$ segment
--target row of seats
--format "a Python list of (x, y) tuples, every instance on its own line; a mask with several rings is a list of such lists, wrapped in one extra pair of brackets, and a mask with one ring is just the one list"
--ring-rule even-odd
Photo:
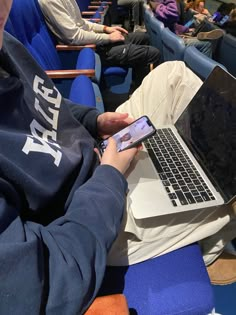
[[(130, 310), (130, 314), (146, 315), (159, 314), (205, 315), (211, 312), (214, 306), (214, 299), (210, 281), (201, 255), (200, 248), (196, 243), (154, 259), (131, 266), (125, 267), (111, 267), (107, 268), (100, 294), (104, 295), (118, 293), (122, 293), (126, 296)], [(57, 45), (57, 49), (44, 21), (36, 0), (14, 0), (9, 20), (6, 26), (6, 30), (19, 39), (57, 84), (64, 96), (67, 92), (71, 100), (82, 104), (99, 107), (100, 112), (104, 111), (99, 86), (101, 78), (101, 70), (99, 66), (99, 61), (93, 48), (71, 47)], [(65, 80), (66, 72), (69, 77), (73, 81), (69, 88), (64, 86), (61, 81)], [(71, 68), (63, 68), (61, 63), (69, 60)], [(117, 76), (108, 67), (107, 72), (117, 80)], [(72, 69), (72, 60), (78, 63)], [(83, 74), (88, 71), (87, 75)]]
[(236, 76), (236, 64), (235, 60), (236, 48), (236, 39), (229, 34), (225, 34), (222, 39), (218, 43), (215, 55), (215, 60), (212, 59), (203, 54), (194, 47), (186, 47), (182, 38), (181, 38), (166, 28), (162, 22), (156, 19), (151, 10), (145, 6), (144, 13), (144, 19), (147, 30), (150, 36), (151, 44), (159, 49), (162, 53), (162, 61), (179, 60), (185, 61), (188, 67), (197, 74), (200, 78), (204, 80), (208, 76), (215, 66), (220, 66), (228, 71), (233, 75)]
[[(111, 93), (117, 94), (128, 93), (132, 79), (131, 69), (124, 67), (106, 67), (102, 68), (100, 58), (94, 51), (96, 45), (85, 45), (87, 48), (83, 46), (77, 46), (57, 45), (54, 38), (48, 29), (37, 0), (32, 0), (28, 1), (22, 0), (14, 0), (9, 18), (5, 28), (8, 32), (20, 40), (42, 67), (54, 81), (58, 88), (65, 97), (75, 96), (77, 94), (74, 91), (70, 92), (71, 87), (78, 91), (94, 89), (94, 94), (95, 104), (89, 96), (88, 100), (78, 92), (77, 100), (80, 104), (84, 104), (96, 106), (100, 111), (104, 111), (104, 107), (99, 87), (101, 85), (111, 91)], [(84, 78), (83, 85), (77, 88), (75, 83), (71, 86), (73, 79), (77, 76), (83, 74), (92, 78), (92, 84)], [(78, 83), (82, 81), (82, 79), (74, 81)], [(102, 6), (106, 8), (107, 4)]]

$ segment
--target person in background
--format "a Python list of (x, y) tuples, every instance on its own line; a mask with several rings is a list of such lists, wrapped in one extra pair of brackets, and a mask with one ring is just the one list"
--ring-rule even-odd
[(150, 64), (157, 65), (160, 59), (160, 53), (158, 49), (149, 45), (149, 38), (147, 34), (142, 32), (128, 33), (125, 29), (118, 26), (111, 27), (109, 26), (93, 23), (82, 18), (80, 10), (76, 0), (39, 0), (39, 3), (47, 24), (49, 28), (54, 35), (57, 41), (64, 44), (73, 45), (96, 44), (97, 46), (96, 50), (100, 56), (103, 66), (123, 66), (132, 67), (133, 71), (135, 88), (139, 86), (145, 76), (150, 70)]
[(235, 37), (236, 37), (236, 9), (232, 9), (234, 10), (230, 10), (232, 11), (230, 12), (228, 21), (224, 23), (221, 27), (223, 28), (221, 29), (224, 29), (226, 33), (230, 34)]
[[(0, 314), (22, 314), (27, 315), (38, 314), (55, 315), (83, 314), (95, 298), (101, 285), (108, 259), (112, 265), (133, 264), (174, 250), (191, 243), (207, 238), (208, 249), (203, 252), (206, 263), (210, 263), (220, 254), (226, 243), (232, 236), (230, 230), (235, 238), (235, 222), (231, 208), (219, 207), (172, 215), (152, 218), (151, 222), (141, 219), (137, 225), (132, 213), (131, 204), (127, 203), (127, 174), (133, 160), (142, 148), (141, 146), (117, 153), (116, 141), (111, 137), (102, 158), (98, 152), (97, 142), (99, 138), (111, 135), (127, 126), (130, 122), (144, 114), (148, 115), (156, 125), (173, 124), (178, 118), (202, 84), (200, 79), (180, 61), (166, 62), (151, 71), (128, 101), (121, 105), (116, 112), (99, 113), (96, 109), (73, 103), (63, 98), (50, 79), (21, 43), (3, 30), (12, 4), (12, 0), (0, 0), (0, 148), (0, 225)], [(139, 178), (139, 169), (132, 166), (132, 172)], [(212, 243), (209, 238), (214, 235), (219, 235), (217, 241)], [(122, 241), (119, 245), (119, 235)]]
[(127, 8), (132, 8), (132, 17), (134, 25), (133, 32), (146, 32), (143, 19), (143, 0), (118, 0), (117, 3), (120, 6), (129, 7)]
[[(210, 32), (204, 33), (200, 32), (197, 37), (193, 37), (184, 34), (189, 32), (189, 28), (179, 24), (179, 21), (184, 19), (179, 15), (181, 14), (180, 5), (181, 1), (171, 0), (157, 0), (155, 1), (149, 1), (149, 4), (153, 11), (157, 19), (164, 23), (165, 27), (167, 27), (177, 35), (182, 37), (186, 46), (194, 46), (201, 52), (211, 58), (212, 58), (213, 51), (212, 40), (214, 41), (218, 39), (223, 36), (224, 32), (221, 30), (214, 30)], [(199, 40), (203, 38), (205, 40)]]
[(188, 3), (188, 7), (190, 8), (197, 13), (202, 14), (206, 16), (211, 16), (211, 13), (207, 10), (209, 9), (205, 8), (205, 0), (194, 0)]

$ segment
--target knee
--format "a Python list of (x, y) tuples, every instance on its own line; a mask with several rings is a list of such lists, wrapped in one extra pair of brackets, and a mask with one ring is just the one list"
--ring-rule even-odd
[(160, 52), (157, 48), (150, 46), (148, 48), (148, 54), (147, 59), (149, 60), (148, 63), (153, 63), (155, 67), (156, 66), (158, 65), (161, 57), (161, 53)]

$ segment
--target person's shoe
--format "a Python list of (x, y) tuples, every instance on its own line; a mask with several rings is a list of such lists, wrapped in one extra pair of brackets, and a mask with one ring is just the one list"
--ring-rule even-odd
[(225, 33), (223, 30), (219, 29), (217, 29), (207, 32), (199, 32), (197, 35), (197, 39), (200, 40), (216, 40), (222, 37)]
[(145, 26), (135, 25), (133, 31), (134, 32), (146, 32), (146, 30)]
[(235, 282), (236, 282), (236, 256), (223, 252), (215, 262), (214, 262), (209, 266), (207, 268), (208, 273), (212, 284), (221, 285), (231, 284)]

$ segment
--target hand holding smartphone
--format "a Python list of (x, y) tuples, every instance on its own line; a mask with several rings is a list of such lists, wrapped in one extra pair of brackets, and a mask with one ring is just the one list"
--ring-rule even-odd
[[(134, 147), (138, 146), (139, 144), (149, 137), (155, 134), (156, 130), (156, 129), (150, 120), (147, 116), (142, 116), (136, 120), (123, 129), (118, 132), (112, 136), (116, 141), (117, 149), (118, 152)], [(108, 139), (107, 139), (100, 141), (99, 146), (100, 151), (102, 154), (105, 150), (108, 144)]]

